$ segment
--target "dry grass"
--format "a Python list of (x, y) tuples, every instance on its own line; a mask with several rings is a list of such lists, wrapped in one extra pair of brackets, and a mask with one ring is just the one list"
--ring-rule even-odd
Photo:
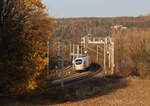
[(150, 106), (150, 80), (143, 80), (136, 78), (130, 78), (129, 77), (128, 82), (129, 80), (128, 87), (124, 88), (121, 88), (114, 91), (108, 94), (101, 96), (102, 95), (98, 95), (95, 97), (83, 100), (75, 102), (69, 102), (62, 104), (58, 104), (55, 106)]

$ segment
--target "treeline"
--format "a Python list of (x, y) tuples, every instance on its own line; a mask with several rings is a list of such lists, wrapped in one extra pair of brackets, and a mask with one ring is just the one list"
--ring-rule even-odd
[(143, 29), (146, 28), (150, 27), (150, 16), (141, 16), (137, 17), (123, 17), (105, 18), (79, 18), (57, 19), (57, 24), (55, 26), (54, 35), (58, 37), (58, 36), (62, 36), (67, 39), (71, 39), (77, 42), (78, 42), (81, 36), (84, 36), (88, 34), (91, 34), (95, 36), (107, 36), (111, 34), (113, 30), (112, 31), (111, 26), (118, 25), (124, 25), (122, 26), (129, 28), (127, 29), (132, 28), (134, 27)]
[(47, 49), (46, 46), (46, 42), (48, 38), (51, 34), (52, 30), (53, 19), (49, 17), (47, 13), (45, 11), (45, 7), (42, 3), (41, 0), (0, 0), (0, 93), (2, 93), (6, 95), (19, 95), (27, 93), (44, 86), (46, 84), (43, 77), (45, 73)]

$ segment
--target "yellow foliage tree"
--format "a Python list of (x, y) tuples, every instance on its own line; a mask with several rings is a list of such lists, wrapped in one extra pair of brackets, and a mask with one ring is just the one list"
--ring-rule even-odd
[(46, 50), (47, 52), (46, 43), (47, 39), (51, 34), (52, 29), (53, 19), (49, 17), (45, 11), (45, 7), (42, 3), (41, 0), (1, 0), (0, 3), (0, 14), (1, 12), (0, 21), (0, 68), (0, 90), (4, 91), (8, 91), (4, 93), (21, 94), (27, 92), (29, 92), (41, 86), (42, 84), (40, 83), (43, 76), (45, 71), (46, 61)]

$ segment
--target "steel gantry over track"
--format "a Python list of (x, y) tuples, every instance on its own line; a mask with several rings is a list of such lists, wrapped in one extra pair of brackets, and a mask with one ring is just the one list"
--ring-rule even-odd
[(96, 37), (84, 36), (86, 37), (82, 37), (81, 40), (81, 45), (83, 45), (85, 51), (87, 47), (88, 49), (88, 44), (93, 44), (97, 45), (97, 51), (96, 49), (97, 59), (98, 62), (99, 58), (99, 47), (101, 46), (105, 47), (103, 49), (103, 56), (104, 54), (103, 59), (103, 67), (106, 72), (106, 63), (108, 64), (109, 68), (110, 70), (111, 68), (111, 72), (113, 75), (114, 71), (114, 66), (115, 68), (114, 59), (114, 42), (111, 37)]
[[(97, 64), (100, 59), (102, 60), (103, 68), (106, 73), (106, 70), (111, 70), (112, 75), (114, 72), (114, 66), (115, 68), (114, 59), (114, 42), (111, 37), (98, 37), (84, 36), (86, 37), (82, 37), (81, 40), (80, 44), (70, 44), (70, 55), (72, 58), (73, 61), (76, 57), (79, 57), (86, 54), (88, 55), (88, 50), (89, 50), (93, 51), (96, 55), (96, 58)], [(97, 46), (97, 49), (90, 48), (89, 46), (90, 45), (88, 44)], [(104, 56), (100, 56), (101, 53)], [(101, 48), (101, 52), (100, 50)]]

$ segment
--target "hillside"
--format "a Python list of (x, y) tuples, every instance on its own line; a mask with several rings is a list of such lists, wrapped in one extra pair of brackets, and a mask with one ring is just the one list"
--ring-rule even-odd
[[(0, 99), (0, 103), (5, 106), (5, 105), (8, 106), (150, 106), (150, 84), (149, 86), (150, 80), (135, 78), (137, 77), (129, 77), (124, 79), (123, 79), (116, 83), (116, 82), (110, 85), (108, 85), (106, 86), (110, 88), (109, 89), (105, 89), (105, 91), (103, 92), (100, 91), (103, 90), (104, 90), (103, 88), (93, 96), (86, 97), (81, 99), (76, 99), (72, 101), (60, 101), (55, 102), (51, 100), (51, 96), (52, 95), (48, 94), (37, 96), (32, 97), (34, 98), (29, 98), (25, 100), (21, 100), (24, 98), (18, 100), (10, 98), (2, 98)], [(62, 95), (56, 95), (60, 98), (59, 96), (63, 96)], [(102, 85), (96, 85), (100, 87)], [(83, 88), (86, 90), (88, 89)], [(84, 85), (83, 83), (82, 85)]]

